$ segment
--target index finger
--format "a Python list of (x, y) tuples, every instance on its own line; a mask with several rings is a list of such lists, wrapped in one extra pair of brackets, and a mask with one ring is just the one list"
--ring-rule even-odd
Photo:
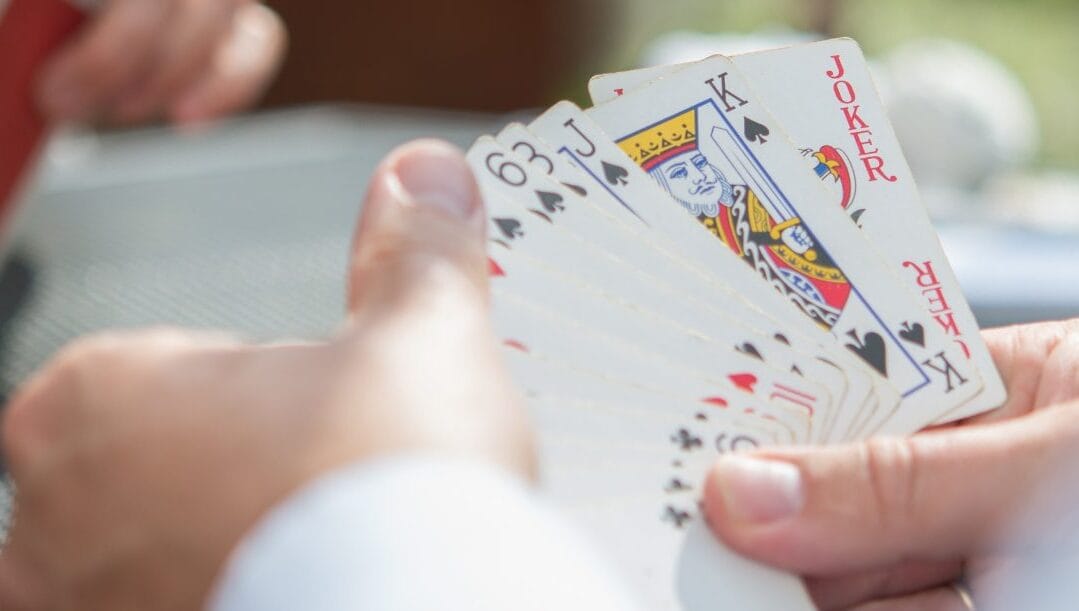
[(39, 90), (40, 101), (46, 113), (56, 120), (77, 120), (90, 118), (111, 98), (117, 96), (140, 76), (152, 60), (154, 48), (167, 24), (173, 3), (168, 0), (109, 0), (100, 10), (98, 16), (52, 59), (45, 68)]
[[(1069, 337), (1079, 338), (1079, 319), (1012, 326), (986, 330), (983, 335), (994, 361), (1008, 391), (1008, 399), (1001, 408), (964, 421), (971, 423), (992, 422), (1016, 417), (1051, 404), (1079, 398), (1079, 381), (1068, 384), (1075, 377), (1068, 374), (1054, 376), (1055, 368), (1062, 364), (1067, 366), (1079, 359), (1079, 343)], [(1046, 382), (1052, 379), (1062, 383), (1053, 388), (1046, 388)]]

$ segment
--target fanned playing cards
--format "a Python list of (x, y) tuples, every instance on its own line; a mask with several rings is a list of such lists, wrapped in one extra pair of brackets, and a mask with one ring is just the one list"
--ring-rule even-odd
[(539, 433), (543, 485), (604, 547), (647, 609), (678, 609), (812, 609), (799, 579), (740, 558), (712, 537), (697, 511), (701, 483), (710, 466), (720, 454), (782, 444), (832, 444), (880, 434), (903, 435), (1002, 405), (1006, 392), (931, 224), (859, 47), (849, 39), (839, 40), (594, 77), (589, 85), (595, 106), (587, 111), (563, 101), (532, 121), (477, 140), (468, 155), (486, 200), (494, 322), (513, 374), (527, 394)]

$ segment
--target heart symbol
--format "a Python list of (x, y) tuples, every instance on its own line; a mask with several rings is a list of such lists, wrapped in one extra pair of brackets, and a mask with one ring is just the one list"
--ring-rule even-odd
[(529, 348), (523, 343), (517, 340), (511, 339), (503, 339), (503, 345), (510, 348), (517, 350), (526, 354), (530, 352)]
[(921, 347), (925, 348), (925, 330), (922, 324), (918, 323), (911, 324), (910, 322), (904, 322), (902, 325), (903, 329), (899, 330), (899, 336), (909, 342), (916, 344)]
[(702, 400), (702, 402), (711, 405), (723, 408), (727, 408), (729, 404), (728, 401), (721, 397), (708, 397)]
[(754, 388), (758, 381), (757, 376), (749, 373), (742, 373), (738, 374), (729, 375), (729, 378), (734, 385), (740, 389), (750, 393), (754, 393)]

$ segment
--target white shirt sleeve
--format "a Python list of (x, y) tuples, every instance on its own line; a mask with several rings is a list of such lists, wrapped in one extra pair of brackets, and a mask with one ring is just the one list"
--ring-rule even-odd
[(457, 611), (557, 610), (626, 611), (637, 607), (593, 547), (518, 479), (490, 464), (433, 456), (403, 456), (354, 465), (316, 481), (271, 512), (236, 549), (209, 604), (210, 611), (265, 611), (424, 610)]

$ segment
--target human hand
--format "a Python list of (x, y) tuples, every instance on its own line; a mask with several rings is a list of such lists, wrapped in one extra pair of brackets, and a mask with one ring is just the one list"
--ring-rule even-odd
[(4, 415), (3, 450), (17, 489), (17, 508), (8, 546), (0, 556), (0, 608), (9, 611), (35, 610), (200, 609), (231, 549), (264, 513), (305, 483), (337, 467), (381, 455), (414, 450), (488, 459), (526, 477), (532, 472), (532, 445), (520, 399), (504, 371), (489, 321), (483, 209), (474, 181), (460, 152), (442, 143), (420, 142), (399, 149), (384, 162), (372, 179), (351, 259), (348, 324), (334, 340), (319, 344), (250, 346), (228, 338), (168, 330), (106, 335), (73, 344), (39, 373), (12, 401)]
[(284, 26), (275, 13), (253, 0), (105, 0), (89, 24), (50, 60), (41, 74), (38, 95), (40, 106), (52, 121), (97, 121), (132, 123), (163, 117), (181, 125), (205, 121), (240, 109), (254, 101), (268, 84), (283, 56), (286, 36)]
[(813, 599), (823, 609), (872, 609), (878, 611), (968, 609), (950, 584), (965, 576), (981, 609), (1016, 609), (1000, 592), (1018, 586), (1005, 583), (1013, 576), (1038, 572), (1033, 567), (1063, 550), (1073, 558), (1077, 545), (1074, 507), (1079, 499), (1079, 482), (1073, 472), (1079, 449), (1079, 320), (989, 330), (985, 336), (1010, 394), (1007, 403), (995, 412), (972, 419), (962, 426), (921, 433), (907, 439), (875, 439), (852, 445), (819, 449), (779, 449), (720, 459), (705, 485), (705, 510), (714, 531), (731, 547), (751, 557), (806, 576)]

